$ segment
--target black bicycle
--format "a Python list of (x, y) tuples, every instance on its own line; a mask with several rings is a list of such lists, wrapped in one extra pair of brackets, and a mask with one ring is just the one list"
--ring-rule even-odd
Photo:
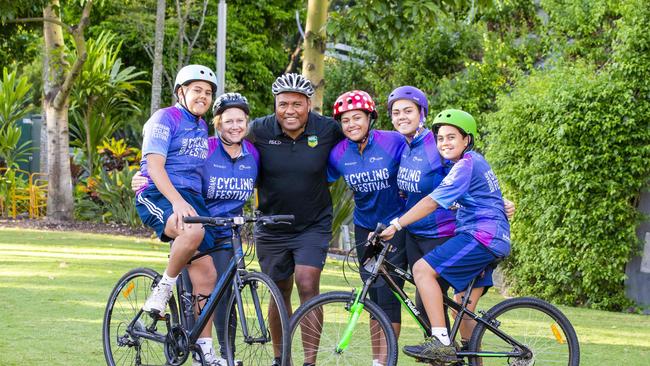
[[(136, 268), (125, 274), (114, 287), (107, 304), (103, 321), (103, 346), (107, 365), (183, 365), (193, 352), (205, 366), (205, 361), (199, 347), (195, 343), (217, 305), (229, 288), (234, 290), (228, 300), (225, 332), (227, 359), (228, 365), (269, 365), (274, 357), (273, 344), (281, 348), (282, 360), (288, 359), (289, 350), (288, 333), (289, 319), (281, 293), (274, 282), (265, 274), (247, 270), (242, 243), (242, 227), (249, 223), (259, 222), (264, 225), (291, 224), (294, 219), (293, 215), (277, 215), (273, 216), (240, 216), (227, 218), (213, 217), (185, 217), (184, 222), (215, 226), (231, 227), (234, 254), (225, 273), (220, 279), (195, 320), (195, 310), (197, 300), (188, 289), (189, 277), (182, 272), (178, 280), (176, 293), (169, 301), (166, 313), (160, 315), (144, 312), (141, 307), (162, 276), (154, 270), (147, 268)], [(268, 317), (273, 311), (280, 320), (282, 339), (272, 340)], [(210, 254), (219, 249), (213, 249), (194, 256), (189, 262)], [(254, 240), (249, 240), (247, 248), (249, 253), (254, 249)]]
[[(292, 361), (295, 366), (307, 362), (321, 365), (354, 365), (367, 364), (373, 357), (377, 358), (378, 342), (382, 343), (386, 352), (378, 356), (381, 365), (396, 365), (398, 356), (397, 341), (389, 319), (379, 306), (367, 298), (368, 290), (380, 278), (387, 283), (406, 310), (418, 324), (424, 337), (431, 336), (429, 324), (406, 294), (395, 282), (392, 275), (414, 284), (413, 276), (386, 260), (386, 254), (392, 250), (392, 245), (381, 240), (378, 235), (386, 226), (379, 225), (367, 242), (365, 254), (358, 262), (371, 272), (360, 291), (323, 293), (305, 302), (292, 316), (290, 327)], [(466, 308), (470, 297), (465, 295), (460, 305), (444, 294), (444, 304), (456, 312), (450, 335), (452, 342), (457, 345), (456, 358), (453, 362), (429, 361), (432, 365), (450, 364), (455, 365), (514, 365), (518, 366), (555, 364), (572, 366), (579, 365), (580, 356), (578, 339), (571, 323), (556, 307), (540, 299), (525, 297), (508, 299), (497, 304), (486, 312), (478, 311), (479, 316)], [(468, 344), (462, 347), (455, 341), (462, 321), (469, 318), (477, 322)], [(320, 337), (301, 337), (300, 328), (310, 328), (320, 332)], [(476, 278), (469, 285), (465, 294), (470, 294)]]

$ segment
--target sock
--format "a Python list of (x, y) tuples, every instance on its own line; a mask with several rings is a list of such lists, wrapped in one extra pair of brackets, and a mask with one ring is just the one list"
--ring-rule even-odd
[(167, 273), (166, 270), (163, 274), (163, 276), (159, 283), (162, 284), (166, 284), (170, 286), (174, 286), (176, 283), (178, 276), (174, 277), (170, 277)]
[(443, 345), (447, 346), (451, 344), (446, 327), (432, 327), (431, 329), (432, 335), (436, 337)]
[(213, 351), (213, 347), (212, 338), (210, 337), (205, 337), (203, 338), (198, 338), (196, 342), (196, 344), (200, 346), (202, 353), (205, 355), (212, 353), (214, 353)]

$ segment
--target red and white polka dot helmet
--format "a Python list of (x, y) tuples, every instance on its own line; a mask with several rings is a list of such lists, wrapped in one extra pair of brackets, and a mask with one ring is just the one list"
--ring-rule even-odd
[(377, 115), (375, 103), (367, 92), (359, 90), (353, 90), (341, 94), (336, 100), (333, 107), (333, 117), (339, 121), (342, 113), (352, 110), (362, 110), (368, 113), (372, 119), (376, 119)]

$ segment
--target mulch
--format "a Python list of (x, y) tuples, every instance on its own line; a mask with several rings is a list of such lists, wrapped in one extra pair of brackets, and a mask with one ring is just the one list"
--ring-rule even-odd
[(69, 222), (53, 221), (45, 219), (12, 219), (0, 218), (0, 227), (9, 227), (31, 229), (49, 230), (56, 231), (69, 231), (102, 234), (118, 235), (145, 238), (150, 238), (154, 232), (150, 229), (142, 227), (133, 228), (126, 225), (111, 223), (103, 223), (83, 221), (73, 221)]

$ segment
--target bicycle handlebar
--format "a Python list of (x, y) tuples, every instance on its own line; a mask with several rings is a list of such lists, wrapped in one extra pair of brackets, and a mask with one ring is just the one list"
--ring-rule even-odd
[(387, 227), (387, 226), (381, 223), (378, 223), (375, 230), (374, 231), (368, 239), (369, 244), (374, 244), (379, 240), (380, 240), (379, 234), (384, 231)]
[(256, 222), (260, 222), (264, 225), (273, 224), (283, 224), (288, 225), (293, 223), (295, 219), (295, 215), (270, 215), (268, 216), (246, 216), (224, 217), (215, 217), (193, 216), (183, 217), (183, 222), (190, 224), (193, 223), (215, 226), (240, 226), (246, 223)]

